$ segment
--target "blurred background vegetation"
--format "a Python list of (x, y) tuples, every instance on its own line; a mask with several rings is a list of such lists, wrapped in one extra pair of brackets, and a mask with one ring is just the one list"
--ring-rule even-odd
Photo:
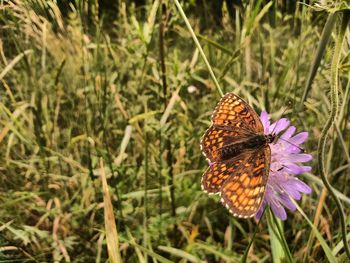
[[(114, 1), (82, 0), (71, 1), (13, 0), (0, 3), (0, 234), (0, 262), (106, 262), (108, 257), (104, 209), (109, 207), (104, 199), (101, 177), (106, 176), (118, 231), (119, 251), (123, 262), (238, 262), (244, 254), (253, 235), (257, 231), (253, 244), (248, 254), (248, 262), (283, 262), (284, 254), (275, 236), (268, 231), (266, 216), (258, 226), (255, 221), (233, 218), (215, 197), (210, 197), (201, 191), (200, 179), (208, 164), (199, 149), (199, 140), (210, 123), (210, 115), (220, 96), (173, 0)], [(330, 65), (334, 43), (344, 10), (349, 8), (345, 1), (287, 1), (268, 0), (232, 1), (191, 0), (180, 2), (201, 44), (222, 89), (226, 92), (233, 91), (247, 100), (257, 111), (268, 110), (274, 119), (279, 118), (287, 104), (291, 104), (285, 114), (300, 131), (308, 131), (310, 136), (304, 149), (316, 158), (318, 140), (329, 113)], [(336, 127), (327, 145), (326, 168), (330, 180), (344, 204), (345, 212), (349, 212), (350, 148), (350, 79), (349, 62), (350, 32), (348, 28), (339, 69), (340, 104)], [(328, 198), (314, 160), (312, 173), (300, 176), (314, 189), (312, 195), (303, 197), (300, 206), (317, 228), (339, 262), (347, 262), (342, 247), (339, 220), (334, 202)], [(295, 262), (327, 262), (324, 248), (302, 215), (296, 211), (282, 225), (283, 233)], [(320, 64), (312, 85), (305, 94), (310, 69), (315, 69), (316, 47), (325, 43)], [(328, 44), (321, 35), (328, 16), (337, 11), (330, 31)]]

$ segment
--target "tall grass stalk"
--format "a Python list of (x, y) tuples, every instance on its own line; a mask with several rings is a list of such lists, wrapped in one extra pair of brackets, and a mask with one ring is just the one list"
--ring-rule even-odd
[[(159, 56), (161, 71), (161, 81), (162, 93), (159, 87), (158, 94), (159, 101), (161, 101), (161, 93), (163, 96), (163, 105), (161, 106), (163, 109), (163, 114), (165, 110), (167, 102), (167, 95), (168, 91), (167, 82), (165, 59), (164, 35), (165, 19), (163, 16), (165, 16), (166, 5), (163, 2), (163, 0), (160, 1), (158, 9), (159, 31)], [(159, 223), (161, 229), (162, 219), (162, 215), (163, 205), (162, 207), (163, 197), (162, 193), (163, 177), (162, 173), (163, 167), (163, 148), (164, 148), (163, 144), (165, 144), (163, 141), (163, 131), (161, 125), (160, 125), (157, 133), (159, 142), (159, 162), (160, 162), (158, 171), (159, 193)], [(159, 239), (163, 238), (162, 237), (160, 232)]]
[(105, 225), (105, 229), (107, 242), (108, 252), (111, 263), (122, 263), (121, 258), (119, 244), (119, 239), (114, 215), (113, 208), (107, 182), (105, 169), (103, 160), (104, 159), (100, 158), (100, 174), (103, 188), (104, 209)]
[(208, 61), (204, 52), (194, 32), (190, 23), (187, 18), (187, 17), (182, 8), (181, 5), (178, 0), (174, 0), (175, 3), (178, 9), (180, 14), (184, 21), (192, 37), (192, 38), (196, 45), (199, 51), (201, 56), (205, 63), (212, 79), (220, 95), (221, 96), (225, 95), (224, 94), (219, 84), (212, 68)]
[[(147, 127), (147, 123), (145, 123), (144, 136), (144, 142), (145, 146), (144, 151), (144, 203), (143, 224), (143, 245), (146, 249), (148, 246), (148, 220), (149, 216), (148, 207), (148, 194), (149, 174), (149, 164), (148, 166), (149, 158), (149, 143)], [(148, 257), (149, 256), (145, 255), (145, 262), (147, 263), (148, 261)]]
[(307, 80), (301, 100), (298, 107), (300, 112), (302, 110), (305, 100), (306, 100), (312, 86), (313, 81), (316, 75), (317, 71), (327, 47), (328, 42), (331, 37), (334, 25), (335, 25), (336, 19), (338, 15), (337, 13), (330, 13), (328, 16), (327, 20), (323, 29), (322, 33), (314, 58), (310, 67), (310, 68)]

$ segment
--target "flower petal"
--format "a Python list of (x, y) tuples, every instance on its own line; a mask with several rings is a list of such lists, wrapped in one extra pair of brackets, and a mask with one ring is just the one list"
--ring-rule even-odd
[(311, 171), (311, 167), (309, 166), (300, 166), (294, 163), (287, 163), (283, 165), (287, 173), (293, 174), (295, 175), (300, 174)]
[(294, 180), (294, 189), (302, 193), (309, 194), (311, 194), (312, 190), (307, 184), (297, 178), (293, 178)]
[(312, 160), (312, 155), (303, 153), (302, 148), (298, 146), (303, 143), (308, 137), (308, 132), (302, 132), (295, 135), (296, 129), (294, 126), (289, 126), (290, 122), (285, 117), (272, 124), (270, 122), (268, 114), (265, 112), (261, 112), (261, 120), (264, 126), (264, 134), (277, 134), (284, 131), (277, 141), (269, 144), (271, 152), (270, 174), (267, 183), (264, 199), (262, 204), (255, 216), (258, 220), (260, 218), (265, 206), (269, 205), (274, 214), (279, 218), (286, 221), (287, 216), (285, 208), (295, 212), (296, 207), (292, 200), (300, 200), (303, 192), (305, 194), (310, 194), (312, 190), (309, 186), (297, 178), (296, 179), (295, 175), (310, 171), (312, 167), (298, 165), (298, 163), (306, 162)]
[(312, 190), (311, 189), (310, 187), (309, 187), (304, 183), (296, 178), (293, 178), (293, 180), (291, 180), (286, 184), (284, 186), (285, 193), (286, 193), (292, 198), (296, 200), (300, 200), (302, 196), (301, 197), (301, 193), (310, 194)]
[(270, 133), (275, 134), (281, 133), (280, 132), (288, 127), (290, 123), (286, 118), (281, 118), (270, 126)]
[(296, 129), (296, 127), (292, 126), (290, 126), (284, 133), (281, 137), (283, 139), (288, 141), (289, 138), (295, 133)]
[(301, 195), (299, 191), (290, 186), (291, 187), (285, 187), (286, 189), (286, 191), (290, 197), (291, 196), (293, 199), (297, 200), (300, 200), (301, 199)]
[(278, 202), (272, 202), (270, 203), (269, 203), (272, 210), (275, 215), (282, 220), (286, 220), (287, 219), (287, 215), (285, 210), (282, 205)]
[(308, 154), (292, 154), (288, 156), (288, 159), (293, 162), (307, 162), (311, 160), (312, 160), (312, 155)]
[(267, 112), (266, 111), (262, 111), (260, 115), (260, 119), (264, 127), (264, 129), (269, 128), (269, 117)]
[(313, 169), (312, 168), (311, 166), (300, 166), (301, 169), (302, 167), (302, 173), (309, 172)]
[(289, 142), (294, 143), (292, 144), (298, 145), (304, 142), (308, 137), (308, 132), (302, 132), (296, 135), (291, 138), (290, 138)]
[(290, 197), (286, 194), (282, 194), (280, 197), (281, 203), (287, 208), (291, 211), (295, 211), (296, 209), (296, 208), (295, 204), (291, 201)]
[(266, 204), (265, 200), (263, 200), (262, 204), (259, 209), (255, 215), (255, 217), (258, 221), (260, 219), (262, 215), (265, 208)]

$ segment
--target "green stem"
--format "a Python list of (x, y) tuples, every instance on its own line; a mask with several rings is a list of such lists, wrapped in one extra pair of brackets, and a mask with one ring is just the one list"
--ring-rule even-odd
[[(145, 145), (144, 158), (144, 171), (145, 175), (144, 180), (144, 216), (143, 220), (144, 236), (144, 244), (143, 242), (144, 247), (147, 247), (147, 243), (148, 237), (147, 238), (148, 224), (147, 220), (148, 218), (148, 192), (147, 194), (148, 188), (149, 171), (148, 166), (148, 157), (149, 151), (148, 146), (149, 144), (148, 139), (147, 126), (147, 122), (145, 123), (144, 136)], [(147, 258), (146, 261), (147, 263)]]
[(246, 263), (247, 261), (248, 254), (251, 246), (253, 242), (255, 239), (255, 237), (259, 228), (259, 226), (262, 220), (264, 214), (266, 210), (266, 207), (265, 207), (259, 220), (255, 228), (255, 230), (251, 239), (248, 245), (245, 250), (245, 251), (240, 261), (240, 263)]
[(317, 70), (320, 64), (326, 49), (328, 42), (331, 37), (333, 28), (335, 24), (337, 15), (335, 14), (337, 13), (331, 13), (328, 17), (321, 36), (319, 44), (317, 48), (315, 57), (314, 58), (310, 68), (309, 73), (303, 94), (302, 98), (299, 104), (298, 111), (302, 111), (304, 103), (311, 89), (312, 84), (317, 72)]
[[(163, 19), (163, 14), (165, 17), (165, 4), (163, 2), (163, 0), (161, 0), (159, 4), (159, 8), (161, 9), (159, 13), (159, 55), (161, 68), (161, 72), (163, 92), (163, 112), (165, 111), (167, 104), (167, 90), (168, 92), (166, 73), (165, 58), (164, 35), (164, 27), (165, 19)], [(158, 134), (159, 140), (159, 156), (160, 164), (158, 173), (159, 191), (159, 227), (161, 230), (162, 218), (162, 184), (163, 156), (162, 158), (163, 152), (162, 150), (163, 146), (163, 141), (162, 137), (163, 135), (161, 126), (159, 126)], [(161, 240), (162, 238), (160, 230), (158, 239)], [(164, 5), (163, 9), (163, 3)], [(159, 93), (160, 95), (160, 90)]]
[(176, 5), (178, 9), (180, 14), (184, 20), (187, 27), (200, 53), (200, 54), (206, 65), (213, 81), (217, 89), (221, 96), (223, 96), (224, 95), (222, 91), (215, 75), (208, 61), (200, 44), (189, 22), (178, 0), (174, 0), (175, 4)]
[(322, 131), (320, 139), (318, 145), (318, 166), (322, 180), (325, 186), (331, 195), (335, 202), (339, 213), (343, 240), (345, 252), (350, 260), (350, 250), (346, 238), (347, 235), (346, 228), (345, 214), (340, 201), (336, 195), (331, 185), (328, 181), (325, 170), (325, 154), (327, 139), (328, 134), (330, 130), (335, 122), (337, 115), (339, 102), (338, 91), (338, 72), (342, 48), (348, 23), (350, 18), (350, 11), (344, 11), (343, 16), (341, 27), (340, 31), (337, 38), (331, 65), (331, 110), (330, 115)]
[[(282, 245), (284, 252), (287, 256), (288, 262), (294, 263), (292, 262), (294, 262), (286, 240), (282, 229), (280, 223), (282, 221), (278, 221), (278, 220), (275, 215), (275, 214), (270, 211), (272, 210), (269, 210), (269, 214), (272, 218), (274, 221), (274, 223), (278, 232), (280, 244)], [(273, 229), (272, 223), (271, 226)]]

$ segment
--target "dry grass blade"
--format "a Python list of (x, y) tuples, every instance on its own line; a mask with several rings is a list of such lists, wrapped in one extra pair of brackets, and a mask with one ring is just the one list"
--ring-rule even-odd
[(179, 98), (178, 94), (180, 90), (180, 87), (178, 87), (173, 93), (173, 94), (161, 118), (160, 123), (161, 126), (164, 126), (175, 104), (175, 103)]
[(100, 161), (101, 175), (100, 173), (103, 189), (104, 208), (105, 224), (105, 229), (106, 233), (107, 245), (109, 257), (112, 263), (118, 263), (122, 262), (120, 252), (119, 245), (119, 241), (116, 224), (115, 223), (115, 219), (111, 199), (108, 188), (105, 171), (103, 159), (100, 157)]
[(125, 152), (127, 146), (130, 140), (131, 135), (132, 131), (132, 127), (131, 125), (127, 125), (127, 126), (125, 129), (124, 137), (123, 138), (120, 148), (120, 152), (116, 159), (114, 161), (117, 166), (119, 166), (123, 160), (127, 157), (127, 154)]
[[(1, 131), (0, 129), (0, 143), (1, 143), (10, 130), (13, 125), (13, 124), (17, 119), (29, 106), (28, 104), (24, 104), (19, 107), (12, 113), (11, 114), (11, 121), (7, 122), (5, 126)], [(4, 111), (4, 106), (0, 104), (0, 109)]]
[(0, 74), (0, 80), (2, 80), (7, 73), (20, 61), (23, 57), (33, 52), (32, 50), (27, 50), (19, 54), (4, 68)]

